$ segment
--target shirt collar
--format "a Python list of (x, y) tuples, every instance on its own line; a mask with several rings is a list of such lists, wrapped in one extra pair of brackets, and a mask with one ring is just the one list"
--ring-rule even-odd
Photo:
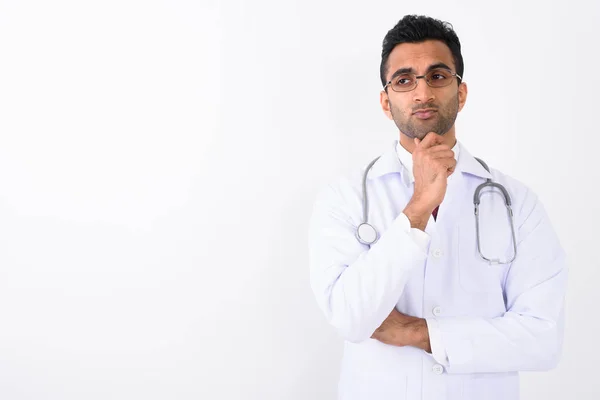
[[(390, 173), (399, 173), (406, 186), (410, 186), (414, 181), (414, 177), (412, 171), (412, 155), (400, 145), (398, 140), (394, 140), (393, 145), (390, 149), (380, 156), (369, 172), (368, 179), (374, 179)], [(455, 172), (449, 177), (451, 178), (458, 172), (468, 174), (487, 179), (492, 179), (491, 175), (467, 150), (458, 140), (453, 148), (457, 162)]]

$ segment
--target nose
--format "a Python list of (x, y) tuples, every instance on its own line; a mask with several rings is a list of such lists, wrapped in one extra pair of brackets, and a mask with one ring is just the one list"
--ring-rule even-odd
[(417, 79), (417, 85), (413, 92), (413, 101), (416, 103), (421, 103), (426, 104), (432, 102), (435, 98), (434, 92), (430, 86), (426, 83), (425, 78)]

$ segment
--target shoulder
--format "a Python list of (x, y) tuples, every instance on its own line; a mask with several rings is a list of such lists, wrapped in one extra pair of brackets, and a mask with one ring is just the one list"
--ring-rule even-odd
[(538, 196), (529, 186), (518, 179), (493, 168), (489, 168), (494, 182), (501, 184), (507, 191), (511, 200), (511, 207), (513, 211), (516, 225), (521, 226), (531, 217), (539, 218), (545, 216), (545, 212), (542, 204)]
[(362, 187), (365, 173), (371, 161), (367, 161), (358, 166), (347, 170), (343, 173), (322, 184), (318, 189), (317, 194), (315, 199), (317, 203), (333, 205), (340, 207), (346, 207), (350, 205), (355, 206), (360, 203), (362, 196)]
[(493, 180), (498, 183), (502, 184), (510, 195), (512, 202), (513, 218), (519, 254), (527, 259), (534, 260), (539, 258), (541, 249), (552, 259), (563, 256), (564, 252), (561, 246), (560, 241), (552, 223), (551, 219), (538, 195), (528, 186), (522, 182), (497, 170), (491, 169)]

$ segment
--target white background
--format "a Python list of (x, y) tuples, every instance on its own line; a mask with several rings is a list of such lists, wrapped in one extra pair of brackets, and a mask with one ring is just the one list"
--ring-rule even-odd
[(342, 342), (319, 312), (308, 285), (307, 228), (314, 197), (323, 184), (362, 165), (386, 150), (398, 134), (394, 124), (385, 118), (378, 103), (381, 40), (405, 13), (423, 13), (452, 22), (462, 42), (469, 99), (457, 122), (457, 136), (474, 155), (532, 187), (541, 198), (569, 256), (570, 274), (564, 358), (553, 372), (522, 374), (523, 399), (596, 399), (600, 396), (598, 326), (600, 268), (598, 238), (599, 66), (599, 2), (575, 0), (553, 4), (547, 1), (431, 1), (427, 2), (269, 1), (74, 1), (0, 1), (0, 399), (183, 399), (322, 400), (335, 398)]

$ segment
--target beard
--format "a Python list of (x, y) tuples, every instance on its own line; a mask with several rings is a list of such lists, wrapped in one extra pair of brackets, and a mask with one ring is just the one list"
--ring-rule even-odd
[[(451, 99), (444, 105), (437, 107), (432, 104), (428, 104), (414, 108), (408, 113), (404, 112), (397, 108), (390, 102), (390, 110), (394, 121), (399, 130), (411, 139), (417, 138), (421, 140), (430, 132), (434, 132), (440, 135), (447, 133), (453, 126), (457, 117), (459, 104), (458, 92), (455, 97)], [(421, 120), (415, 117), (412, 113), (421, 109), (431, 108), (437, 111), (432, 118), (425, 120)]]

